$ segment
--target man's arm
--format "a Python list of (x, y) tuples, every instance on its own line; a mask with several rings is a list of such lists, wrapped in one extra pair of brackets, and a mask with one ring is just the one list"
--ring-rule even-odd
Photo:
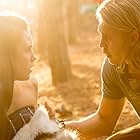
[(99, 108), (97, 112), (96, 113), (89, 116), (79, 121), (74, 121), (66, 122), (66, 127), (68, 128), (77, 129), (80, 133), (83, 136), (89, 139), (98, 137), (103, 136), (105, 136), (110, 135), (113, 130), (118, 119), (122, 110), (124, 103), (125, 99), (124, 98), (120, 99), (113, 99), (105, 97), (104, 96), (101, 100)]

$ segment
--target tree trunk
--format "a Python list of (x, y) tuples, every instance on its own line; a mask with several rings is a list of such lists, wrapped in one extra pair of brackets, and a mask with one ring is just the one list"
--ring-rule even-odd
[[(46, 52), (47, 54), (47, 55), (52, 74), (52, 81), (54, 85), (56, 85), (61, 82), (64, 82), (70, 79), (72, 74), (71, 69), (70, 61), (69, 59), (67, 45), (65, 29), (63, 10), (63, 0), (44, 0), (42, 5), (43, 9), (42, 12), (44, 13), (40, 16), (43, 18), (40, 21), (40, 26), (42, 26), (42, 30), (40, 36), (42, 36), (40, 40), (42, 42), (42, 46), (40, 42), (40, 44), (43, 48), (45, 47), (46, 49), (47, 50), (43, 49), (45, 54)], [(43, 26), (41, 21), (46, 21), (44, 22), (43, 22)], [(43, 34), (42, 31), (44, 32)]]
[(80, 20), (79, 22), (80, 17), (79, 19), (80, 16), (79, 13), (80, 15), (79, 10), (79, 0), (67, 0), (65, 1), (66, 3), (66, 15), (67, 19), (68, 35), (68, 42), (71, 44), (75, 43), (77, 40), (79, 28)]

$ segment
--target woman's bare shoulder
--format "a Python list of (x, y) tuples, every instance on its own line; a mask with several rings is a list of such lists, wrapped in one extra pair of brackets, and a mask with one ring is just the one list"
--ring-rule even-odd
[(32, 79), (30, 79), (26, 81), (15, 81), (14, 85), (13, 96), (11, 105), (9, 109), (9, 112), (13, 112), (16, 111), (16, 110), (26, 106), (33, 105), (31, 106), (36, 106), (37, 104), (37, 99), (38, 89), (37, 85), (38, 85), (36, 80)]

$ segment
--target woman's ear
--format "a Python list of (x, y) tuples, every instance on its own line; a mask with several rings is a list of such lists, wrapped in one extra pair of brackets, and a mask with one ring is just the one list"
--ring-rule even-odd
[(130, 45), (131, 47), (135, 46), (135, 45), (139, 39), (139, 32), (137, 30), (133, 30), (130, 35)]

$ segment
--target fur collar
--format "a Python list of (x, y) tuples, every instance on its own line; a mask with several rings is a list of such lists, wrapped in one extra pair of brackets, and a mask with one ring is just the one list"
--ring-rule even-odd
[(22, 128), (18, 131), (16, 135), (13, 139), (14, 140), (33, 140), (40, 134), (44, 133), (48, 133), (56, 135), (56, 140), (79, 140), (78, 135), (79, 134), (75, 131), (63, 130), (60, 129), (58, 124), (57, 124), (55, 120), (50, 120), (49, 117), (48, 113), (45, 107), (41, 105), (35, 112), (29, 123), (23, 126), (23, 128)]
[(57, 123), (53, 120), (50, 120), (49, 117), (48, 113), (44, 106), (41, 105), (35, 112), (34, 115), (28, 124), (24, 125), (23, 128), (22, 128), (18, 131), (16, 135), (13, 139), (14, 140), (34, 140), (38, 134), (45, 133), (50, 133), (52, 134), (58, 131), (59, 131), (59, 127)]

